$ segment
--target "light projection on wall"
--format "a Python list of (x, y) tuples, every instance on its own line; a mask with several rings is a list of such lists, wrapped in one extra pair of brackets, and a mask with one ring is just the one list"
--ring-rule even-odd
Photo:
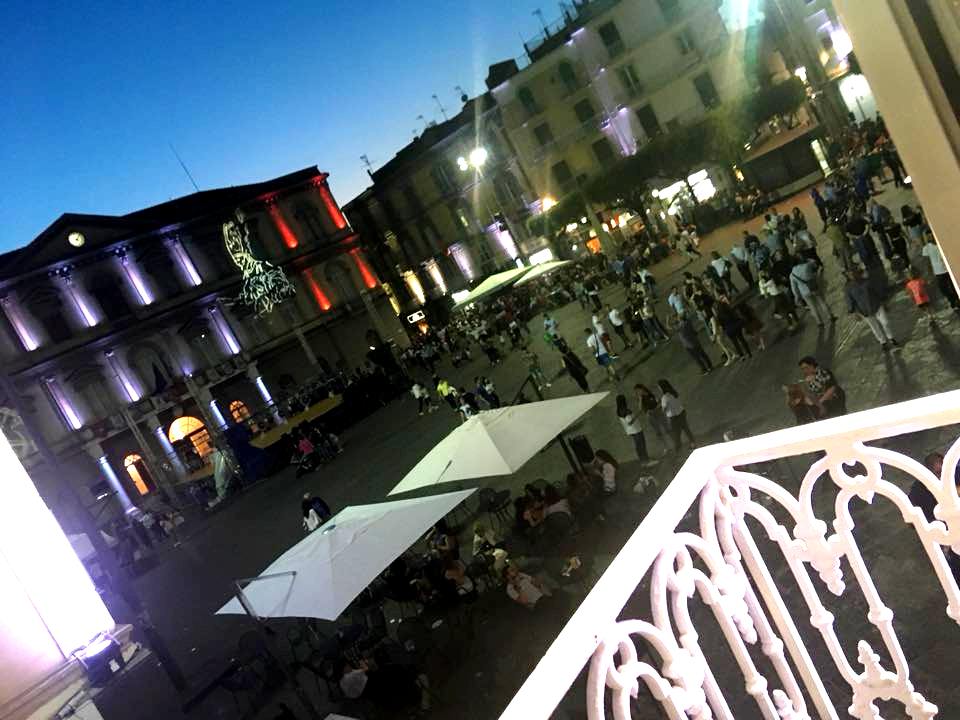
[(5, 436), (0, 432), (0, 471), (4, 480), (0, 485), (0, 625), (4, 630), (0, 635), (0, 662), (5, 674), (16, 673), (12, 681), (32, 684), (40, 680), (72, 653), (85, 646), (100, 633), (110, 630), (115, 626), (95, 587), (60, 526), (40, 496)]
[(261, 316), (270, 313), (277, 304), (294, 296), (296, 291), (282, 270), (271, 263), (257, 258), (253, 254), (250, 241), (250, 230), (242, 212), (236, 210), (236, 219), (223, 224), (222, 229), (225, 246), (233, 261), (242, 274), (241, 292), (235, 301), (248, 306)]

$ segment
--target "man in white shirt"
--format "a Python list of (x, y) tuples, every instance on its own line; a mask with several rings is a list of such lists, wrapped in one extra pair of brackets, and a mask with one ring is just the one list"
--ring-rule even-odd
[(726, 290), (728, 294), (733, 295), (738, 291), (732, 281), (731, 275), (732, 263), (716, 251), (711, 252), (712, 259), (710, 263), (716, 273), (721, 284)]
[(633, 343), (629, 340), (623, 318), (619, 310), (608, 304), (605, 308), (607, 311), (608, 318), (612, 325), (614, 330), (624, 343), (626, 349), (633, 346)]
[(612, 342), (609, 335), (605, 329), (605, 327), (599, 314), (596, 311), (591, 318), (593, 328), (605, 347), (608, 353), (613, 354)]
[(927, 235), (925, 244), (922, 249), (922, 255), (928, 258), (939, 289), (954, 310), (960, 310), (960, 301), (938, 245), (931, 235)]
[(604, 368), (610, 377), (615, 380), (618, 378), (613, 362), (615, 356), (611, 356), (605, 344), (595, 329), (586, 328), (584, 332), (586, 339), (586, 345), (595, 359), (598, 365)]
[(748, 289), (754, 287), (754, 281), (749, 262), (749, 254), (743, 245), (734, 245), (730, 251), (730, 256), (735, 264)]

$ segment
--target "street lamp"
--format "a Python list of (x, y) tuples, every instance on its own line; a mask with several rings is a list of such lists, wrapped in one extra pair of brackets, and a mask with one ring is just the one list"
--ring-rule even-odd
[(548, 211), (559, 203), (554, 197), (548, 195), (541, 199), (541, 210), (544, 212)]
[(470, 151), (467, 157), (461, 156), (457, 157), (457, 165), (461, 171), (468, 171), (471, 167), (478, 171), (480, 171), (488, 158), (488, 152), (483, 146), (479, 146)]

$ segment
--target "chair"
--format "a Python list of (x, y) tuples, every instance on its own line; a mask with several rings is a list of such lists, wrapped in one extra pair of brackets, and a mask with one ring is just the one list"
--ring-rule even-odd
[(498, 529), (502, 528), (504, 524), (509, 524), (511, 519), (510, 517), (511, 497), (509, 490), (496, 491), (491, 488), (484, 488), (479, 491), (478, 496), (479, 511), (487, 513), (492, 519), (496, 519)]

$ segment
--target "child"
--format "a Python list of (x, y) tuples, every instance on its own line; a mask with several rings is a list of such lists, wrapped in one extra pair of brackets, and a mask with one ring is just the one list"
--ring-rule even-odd
[(907, 280), (905, 286), (919, 310), (926, 316), (931, 326), (936, 324), (935, 316), (932, 311), (929, 295), (927, 291), (925, 282), (911, 266), (907, 271)]

